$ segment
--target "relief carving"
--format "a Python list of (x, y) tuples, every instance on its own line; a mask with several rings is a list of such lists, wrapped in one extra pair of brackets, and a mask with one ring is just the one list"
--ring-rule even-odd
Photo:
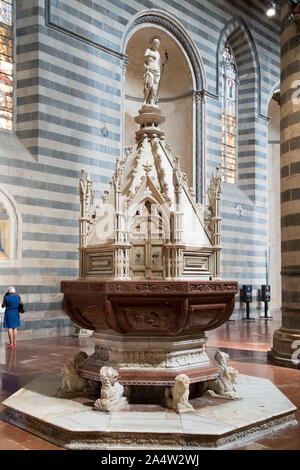
[(135, 286), (136, 291), (144, 291), (157, 292), (161, 289), (160, 288), (159, 284), (149, 283), (150, 284), (144, 283), (137, 283)]
[(150, 311), (132, 310), (127, 308), (122, 312), (132, 327), (139, 329), (160, 328), (164, 328), (168, 326), (169, 320), (169, 312), (160, 311), (158, 314), (154, 311)]
[(207, 289), (206, 288), (205, 284), (190, 284), (190, 290), (193, 291), (199, 291), (203, 292)]
[(163, 285), (163, 289), (162, 287), (163, 292), (185, 292), (186, 290), (186, 286), (185, 284), (175, 283), (173, 284), (167, 284)]

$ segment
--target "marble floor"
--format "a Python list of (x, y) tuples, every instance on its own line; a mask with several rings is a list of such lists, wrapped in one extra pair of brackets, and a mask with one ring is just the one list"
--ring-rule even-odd
[[(216, 330), (208, 333), (208, 351), (213, 354), (216, 349), (220, 349), (229, 353), (231, 365), (238, 369), (240, 373), (270, 379), (298, 408), (296, 415), (299, 424), (252, 443), (239, 449), (246, 450), (300, 450), (300, 370), (293, 370), (270, 365), (267, 362), (267, 351), (270, 349), (273, 331), (280, 326), (280, 320), (275, 317), (273, 321), (258, 320), (250, 323), (239, 320), (227, 323)], [(0, 343), (0, 402), (34, 378), (45, 372), (59, 372), (63, 364), (73, 358), (74, 354), (80, 350), (84, 350), (90, 355), (94, 349), (90, 338), (60, 337), (18, 341), (16, 350), (6, 351), (4, 342)], [(0, 420), (0, 450), (64, 450), (29, 433), (4, 422)]]

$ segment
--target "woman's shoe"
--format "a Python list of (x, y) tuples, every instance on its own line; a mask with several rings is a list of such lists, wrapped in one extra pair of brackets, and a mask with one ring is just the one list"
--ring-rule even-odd
[(6, 349), (9, 349), (10, 350), (15, 348), (15, 345), (6, 345)]

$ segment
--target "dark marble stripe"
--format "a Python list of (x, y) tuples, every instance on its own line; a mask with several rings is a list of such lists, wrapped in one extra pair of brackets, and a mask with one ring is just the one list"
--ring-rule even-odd
[[(105, 18), (109, 18), (116, 22), (121, 24), (123, 25), (127, 25), (127, 20), (126, 18), (119, 15), (99, 4), (95, 1), (91, 0), (78, 0), (78, 3), (82, 4), (83, 6), (92, 10), (91, 12), (94, 16), (95, 12), (97, 12), (102, 16)], [(51, 3), (54, 0), (50, 0)]]
[(53, 302), (49, 301), (51, 302), (35, 302), (29, 303), (31, 302), (26, 302), (26, 312), (33, 312), (42, 311), (46, 312), (49, 311), (62, 310), (62, 303), (60, 302)]
[[(120, 45), (118, 40), (120, 40), (122, 36), (122, 31), (116, 28), (113, 28), (104, 22), (99, 21), (94, 18), (84, 15), (80, 12), (78, 12), (79, 19), (83, 20), (82, 16), (85, 16), (86, 28), (75, 23), (76, 10), (64, 5), (68, 9), (73, 11), (68, 13), (74, 16), (74, 22), (66, 19), (62, 16), (58, 16), (59, 12), (54, 13), (50, 7), (49, 23), (73, 34), (77, 36), (88, 40), (95, 44), (106, 48), (117, 53), (120, 53)], [(105, 38), (106, 34), (105, 33), (115, 36), (116, 42)], [(91, 25), (94, 26), (99, 34), (93, 32), (89, 29)], [(61, 6), (62, 2), (60, 2)]]
[(281, 82), (282, 82), (290, 76), (294, 74), (298, 74), (299, 77), (300, 67), (300, 60), (295, 60), (295, 61), (286, 66), (281, 72)]
[(289, 176), (290, 172), (290, 167), (289, 165), (285, 165), (285, 166), (281, 168), (281, 178), (285, 178), (285, 177)]
[(256, 173), (241, 173), (238, 175), (238, 179), (240, 180), (247, 179), (251, 179), (267, 181), (267, 176), (262, 174)]
[[(282, 131), (293, 125), (299, 125), (300, 121), (300, 111), (299, 111), (292, 113), (285, 117), (281, 119), (280, 127)], [(300, 73), (300, 70), (299, 71)]]
[[(48, 174), (57, 175), (61, 177), (73, 178), (77, 183), (81, 176), (81, 172), (77, 170), (72, 170), (65, 168), (50, 165), (46, 165), (39, 162), (30, 162), (13, 158), (0, 156), (0, 164), (5, 165), (16, 168), (20, 168), (34, 172)], [(102, 175), (91, 173), (91, 177), (92, 181), (102, 183), (110, 183), (110, 177)], [(71, 192), (75, 194), (74, 187), (72, 191), (70, 186), (63, 186), (66, 190), (62, 192)], [(38, 185), (39, 184), (50, 184), (52, 183), (47, 183), (36, 181)], [(22, 178), (23, 181), (26, 178)], [(76, 190), (77, 194), (78, 192), (77, 188)]]
[[(259, 170), (263, 170), (267, 171), (267, 165), (259, 162), (253, 161), (255, 162), (246, 162), (242, 163), (238, 162), (238, 168), (242, 169), (245, 168), (251, 168)], [(239, 157), (240, 159), (240, 154)]]
[(18, 330), (23, 331), (30, 330), (34, 330), (50, 328), (63, 328), (68, 327), (75, 326), (72, 321), (68, 318), (61, 318), (48, 320), (42, 319), (44, 320), (26, 320), (24, 315), (21, 320), (21, 325), (18, 329)]
[(300, 148), (300, 137), (297, 137), (287, 140), (281, 144), (281, 155), (282, 155), (289, 152), (290, 151), (299, 150)]
[(242, 256), (261, 257), (265, 257), (265, 249), (264, 251), (252, 250), (243, 250), (239, 248), (237, 249), (222, 248), (222, 254), (225, 255), (237, 255)]
[(77, 246), (79, 241), (79, 237), (75, 235), (68, 235), (58, 234), (48, 233), (28, 232), (24, 231), (23, 234), (23, 240), (29, 240), (39, 242), (53, 242), (58, 244), (61, 243), (66, 243), (73, 244)]
[[(38, 95), (30, 95), (24, 96), (17, 98), (17, 106), (23, 106), (35, 104), (40, 104), (60, 110), (64, 110), (73, 114), (87, 117), (93, 119), (99, 122), (105, 122), (107, 126), (107, 124), (111, 124), (116, 126), (120, 126), (120, 118), (116, 118), (112, 116), (83, 107), (76, 105), (40, 94)], [(88, 101), (86, 105), (88, 106)]]
[[(293, 35), (293, 36), (286, 40), (287, 41), (283, 43), (281, 47), (281, 58), (282, 58), (288, 53), (292, 51), (293, 51), (299, 47), (300, 47), (299, 42), (297, 39), (298, 37), (297, 35)], [(295, 52), (295, 57), (296, 55), (296, 50)]]
[(22, 218), (24, 223), (47, 225), (55, 226), (55, 225), (67, 227), (78, 227), (78, 220), (55, 217), (27, 214), (23, 214)]
[(257, 282), (260, 278), (264, 282), (266, 277), (266, 273), (247, 272), (245, 273), (238, 271), (229, 271), (231, 272), (226, 272), (222, 273), (222, 279), (232, 279), (247, 280), (254, 280), (254, 282)]
[(261, 268), (261, 267), (265, 268), (266, 265), (264, 261), (263, 262), (251, 261), (246, 261), (238, 260), (240, 261), (226, 260), (223, 259), (221, 264), (223, 265), (221, 266), (232, 267), (238, 267), (257, 268)]
[(295, 214), (291, 214), (284, 216), (281, 217), (281, 227), (285, 227), (300, 226), (300, 213), (293, 213)]
[[(21, 20), (27, 18), (32, 18), (38, 16), (42, 17), (39, 19), (44, 19), (45, 11), (44, 7), (38, 6), (27, 8), (22, 8), (21, 9), (19, 5), (17, 5), (16, 12), (16, 18), (17, 20)], [(36, 18), (34, 18), (34, 21), (36, 21)]]
[(0, 267), (0, 273), (7, 276), (21, 276), (25, 275), (32, 276), (46, 276), (74, 278), (74, 277), (78, 277), (78, 269), (72, 268), (47, 267), (31, 267), (15, 268), (7, 266), (5, 267)]
[[(14, 286), (18, 294), (43, 294), (60, 293), (60, 285), (57, 284), (53, 285), (43, 285), (33, 284), (27, 285), (19, 284), (15, 283)], [(4, 285), (0, 286), (0, 292), (6, 292), (8, 286)]]
[(266, 245), (266, 240), (242, 238), (234, 237), (230, 237), (222, 236), (222, 241), (224, 248), (226, 245), (224, 244), (237, 244), (245, 246), (252, 246), (250, 245), (257, 246), (261, 246), (265, 247)]
[[(119, 148), (115, 148), (85, 140), (62, 134), (52, 132), (39, 129), (31, 129), (33, 130), (19, 131), (18, 130), (17, 135), (22, 139), (29, 139), (39, 137), (43, 139), (48, 139), (49, 141), (53, 141), (57, 143), (66, 144), (72, 146), (76, 148), (82, 148), (88, 150), (93, 150), (115, 156), (119, 156), (120, 152)], [(109, 183), (111, 181), (107, 177), (103, 176), (103, 182)]]
[[(31, 113), (17, 114), (17, 123), (36, 121), (45, 122), (69, 129), (71, 129), (88, 134), (98, 137), (103, 138), (103, 135), (98, 122), (98, 126), (92, 126), (84, 124), (80, 122), (68, 119), (64, 119), (60, 117), (55, 115), (42, 112), (29, 112)], [(120, 141), (120, 134), (110, 131), (108, 127), (107, 132), (106, 139), (118, 142)]]
[(65, 251), (43, 250), (39, 250), (27, 249), (22, 251), (22, 254), (23, 258), (38, 259), (55, 259), (74, 260), (78, 260), (79, 258), (79, 252)]
[(240, 233), (241, 234), (245, 234), (256, 236), (261, 235), (259, 236), (267, 237), (268, 233), (267, 230), (262, 230), (258, 229), (255, 227), (251, 227), (251, 224), (247, 227), (243, 227), (239, 226), (238, 227), (231, 225), (226, 225), (229, 221), (226, 216), (222, 222), (222, 231), (224, 232), (228, 231), (231, 232), (235, 232), (236, 234)]
[[(293, 240), (282, 241), (281, 244), (281, 251), (285, 253), (285, 252), (289, 252), (300, 251), (300, 239), (295, 239)], [(298, 216), (300, 215), (298, 214), (297, 214)]]
[(253, 184), (243, 185), (239, 184), (240, 189), (244, 190), (244, 191), (248, 190), (252, 190), (264, 192), (267, 192), (267, 187), (258, 185), (257, 184)]
[[(71, 101), (73, 98), (77, 98), (86, 102), (94, 103), (105, 108), (111, 109), (115, 111), (120, 111), (120, 104), (113, 101), (107, 100), (93, 94), (84, 92), (79, 89), (64, 85), (58, 82), (51, 81), (44, 78), (32, 77), (34, 78), (20, 80), (16, 83), (19, 91), (19, 96), (21, 96), (23, 92), (22, 89), (27, 89), (34, 86), (40, 85), (40, 86), (50, 90), (55, 90), (63, 95)], [(28, 90), (26, 90), (26, 97), (28, 94)]]
[(97, 168), (104, 168), (112, 170), (116, 169), (115, 168), (115, 157), (109, 154), (107, 157), (112, 159), (112, 161), (105, 161), (94, 158), (90, 158), (82, 155), (74, 154), (70, 152), (61, 151), (47, 147), (42, 147), (36, 146), (38, 147), (28, 147), (32, 154), (37, 155), (41, 155), (53, 158), (55, 159), (79, 163)]
[(282, 298), (283, 302), (290, 302), (299, 304), (300, 300), (300, 291), (287, 291), (283, 290), (282, 293)]
[(39, 50), (40, 44), (44, 43), (51, 43), (51, 39), (62, 42), (74, 48), (74, 51), (79, 50), (87, 53), (92, 56), (94, 56), (96, 60), (103, 61), (110, 64), (120, 66), (120, 56), (118, 55), (112, 54), (107, 51), (100, 48), (95, 44), (89, 44), (88, 41), (81, 41), (76, 38), (59, 31), (53, 28), (40, 24), (38, 25), (33, 25), (32, 29), (28, 28), (24, 32), (23, 28), (16, 30), (17, 36), (25, 35), (32, 36), (33, 33), (39, 33), (40, 37), (40, 42), (35, 42), (23, 44), (23, 41), (19, 41), (16, 52), (19, 54), (35, 50)]
[(51, 200), (47, 199), (35, 198), (28, 197), (16, 195), (15, 198), (19, 205), (20, 204), (39, 207), (44, 207), (68, 211), (73, 211), (77, 213), (75, 214), (79, 214), (80, 209), (80, 205), (79, 204), (69, 203), (61, 201)]
[(65, 193), (69, 194), (78, 195), (78, 188), (64, 185), (37, 181), (35, 180), (18, 177), (14, 177), (9, 175), (0, 175), (0, 181), (1, 183), (30, 188), (55, 192), (58, 193)]

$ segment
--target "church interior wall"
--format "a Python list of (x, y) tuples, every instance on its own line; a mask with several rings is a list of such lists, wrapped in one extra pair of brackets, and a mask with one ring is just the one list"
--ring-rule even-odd
[[(75, 328), (61, 308), (60, 280), (78, 278), (78, 223), (79, 207), (78, 184), (82, 167), (89, 172), (99, 198), (109, 184), (117, 159), (122, 153), (122, 146), (128, 144), (122, 134), (123, 113), (128, 103), (128, 122), (137, 103), (124, 99), (124, 58), (121, 51), (130, 25), (143, 11), (168, 15), (180, 24), (195, 46), (203, 63), (205, 78), (205, 177), (207, 181), (213, 169), (221, 164), (221, 115), (222, 109), (216, 77), (218, 72), (217, 53), (221, 35), (231, 38), (240, 66), (242, 89), (240, 100), (238, 166), (238, 184), (223, 184), (222, 214), (222, 271), (224, 279), (237, 279), (240, 284), (252, 284), (256, 301), (260, 285), (266, 280), (265, 255), (268, 246), (267, 187), (267, 121), (269, 96), (279, 79), (279, 23), (264, 16), (264, 1), (220, 1), (215, 2), (190, 0), (180, 2), (167, 0), (143, 1), (97, 0), (91, 1), (17, 0), (16, 5), (15, 36), (15, 126), (13, 132), (0, 131), (0, 185), (6, 188), (16, 200), (22, 217), (22, 259), (19, 267), (0, 265), (0, 283), (3, 294), (8, 285), (15, 285), (27, 307), (19, 336), (25, 338), (72, 333)], [(189, 112), (192, 96), (174, 102), (162, 101), (173, 132), (166, 131), (168, 141), (176, 145), (192, 178), (196, 181), (192, 147), (187, 130), (195, 117)], [(183, 125), (176, 144), (174, 127), (180, 125), (175, 115), (179, 109)], [(251, 65), (244, 62), (246, 50), (251, 52)], [(247, 40), (245, 30), (251, 33), (252, 43)], [(243, 310), (237, 299), (237, 314)], [(263, 307), (257, 302), (255, 310)]]

